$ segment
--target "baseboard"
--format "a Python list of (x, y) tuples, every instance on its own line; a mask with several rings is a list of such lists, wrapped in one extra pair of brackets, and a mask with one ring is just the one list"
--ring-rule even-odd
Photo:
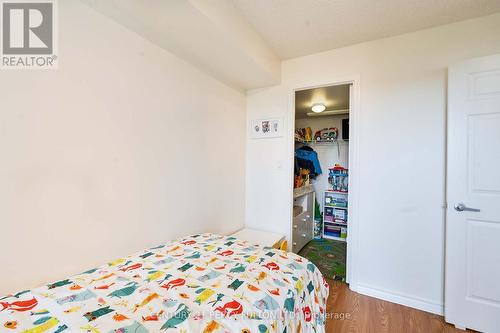
[(443, 304), (434, 302), (416, 297), (412, 296), (388, 291), (357, 283), (357, 292), (364, 295), (373, 297), (410, 307), (435, 314), (440, 315), (444, 315), (444, 308)]

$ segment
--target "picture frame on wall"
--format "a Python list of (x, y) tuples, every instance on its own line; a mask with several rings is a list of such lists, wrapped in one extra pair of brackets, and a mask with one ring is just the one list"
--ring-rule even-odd
[(250, 124), (250, 130), (249, 128), (250, 138), (255, 139), (270, 138), (283, 137), (283, 119), (279, 118), (270, 118), (268, 119), (260, 119), (252, 120)]

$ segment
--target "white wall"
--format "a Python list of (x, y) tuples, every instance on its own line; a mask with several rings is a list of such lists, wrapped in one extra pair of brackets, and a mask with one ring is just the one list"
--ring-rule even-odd
[(0, 150), (2, 158), (0, 170), (0, 272), (0, 295), (47, 283), (186, 234), (201, 232), (229, 233), (243, 226), (244, 212), (245, 122), (245, 95), (225, 86), (179, 59), (74, 0), (59, 1), (59, 69), (52, 71), (0, 71)]
[[(500, 52), (500, 14), (466, 21), (290, 60), (282, 64), (282, 85), (265, 89), (250, 91), (247, 95), (247, 120), (266, 117), (285, 117), (290, 133), (292, 89), (331, 83), (337, 78), (353, 75), (360, 77), (359, 162), (359, 235), (356, 279), (358, 291), (430, 311), (441, 312), (443, 301), (444, 193), (446, 85), (448, 65), (466, 59)], [(290, 235), (290, 175), (289, 154), (291, 136), (282, 138), (263, 140), (247, 140), (246, 205), (246, 225)]]

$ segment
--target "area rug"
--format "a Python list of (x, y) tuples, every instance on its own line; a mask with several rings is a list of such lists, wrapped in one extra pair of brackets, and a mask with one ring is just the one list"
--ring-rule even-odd
[(346, 272), (346, 242), (324, 239), (314, 239), (307, 244), (298, 254), (312, 261), (319, 269), (326, 278), (345, 282)]

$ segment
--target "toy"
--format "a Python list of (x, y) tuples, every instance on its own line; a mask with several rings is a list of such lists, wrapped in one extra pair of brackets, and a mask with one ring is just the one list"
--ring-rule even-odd
[(302, 142), (311, 142), (312, 140), (312, 131), (310, 127), (305, 127), (307, 128), (296, 128), (295, 131), (295, 141)]
[(343, 227), (341, 227), (341, 231), (340, 236), (342, 238), (347, 238), (347, 228)]
[(315, 209), (314, 216), (314, 238), (317, 239), (321, 239), (322, 237), (323, 224), (322, 217), (321, 209), (319, 204), (317, 200), (315, 199), (314, 205)]
[(305, 140), (305, 132), (304, 128), (296, 128), (295, 131), (295, 141), (299, 141), (300, 142)]
[(310, 180), (309, 176), (310, 172), (309, 170), (300, 168), (299, 173), (300, 174), (295, 176), (294, 184), (294, 188), (297, 188), (308, 185), (310, 184)]
[(335, 191), (344, 192), (348, 192), (348, 169), (344, 168), (337, 164), (334, 167), (329, 169), (329, 176), (328, 180), (331, 185), (332, 185), (332, 189)]
[(314, 136), (314, 140), (316, 141), (325, 142), (329, 142), (336, 141), (338, 137), (338, 129), (334, 127), (330, 128), (327, 128), (317, 131)]
[(308, 142), (312, 141), (312, 131), (310, 127), (306, 127), (305, 130), (305, 141), (310, 141)]
[(326, 206), (337, 207), (341, 207), (346, 208), (348, 205), (348, 198), (347, 193), (342, 193), (325, 191), (324, 201), (324, 205)]

